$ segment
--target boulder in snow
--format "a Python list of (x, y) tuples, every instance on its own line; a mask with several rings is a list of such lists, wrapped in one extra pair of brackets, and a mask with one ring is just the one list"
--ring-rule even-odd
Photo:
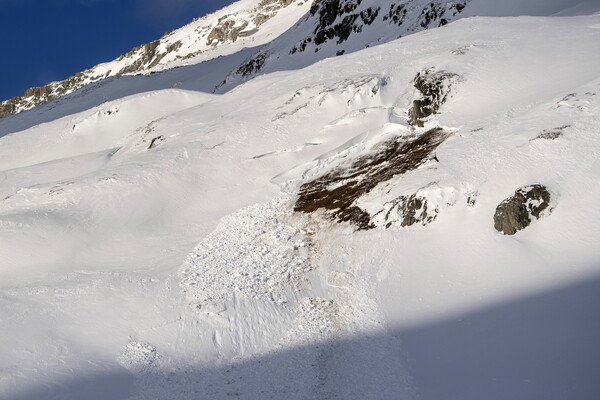
[(506, 235), (513, 235), (531, 224), (533, 218), (538, 219), (546, 213), (551, 211), (550, 207), (551, 197), (550, 193), (545, 186), (538, 184), (524, 187), (517, 189), (514, 195), (504, 200), (496, 209), (494, 216), (494, 226), (496, 230)]

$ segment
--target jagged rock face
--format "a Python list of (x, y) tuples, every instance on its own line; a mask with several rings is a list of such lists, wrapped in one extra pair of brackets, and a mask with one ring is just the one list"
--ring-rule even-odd
[(553, 129), (545, 130), (532, 140), (554, 140), (562, 136), (565, 129), (570, 128), (570, 125), (565, 125)]
[(445, 103), (450, 95), (452, 87), (459, 77), (455, 74), (441, 71), (437, 72), (431, 68), (419, 73), (418, 73), (414, 80), (414, 86), (420, 94), (420, 98), (413, 101), (413, 104), (409, 112), (410, 123), (415, 126), (423, 127), (427, 118), (437, 113), (441, 105)]
[[(302, 5), (309, 0), (262, 0), (249, 9), (215, 17), (209, 16), (195, 21), (178, 30), (165, 34), (161, 39), (136, 47), (112, 62), (99, 65), (81, 72), (62, 81), (54, 82), (42, 87), (31, 88), (21, 96), (17, 96), (0, 103), (0, 117), (18, 113), (32, 108), (68, 94), (87, 85), (109, 77), (145, 73), (158, 69), (166, 69), (173, 61), (184, 60), (197, 56), (226, 43), (231, 43), (256, 34), (260, 26), (277, 16), (280, 10), (293, 4)], [(185, 35), (188, 31), (194, 34)]]
[[(467, 0), (460, 2), (441, 2), (436, 3), (432, 2), (426, 5), (422, 10), (419, 16), (418, 24), (423, 28), (429, 28), (433, 24), (439, 26), (445, 25), (451, 20), (464, 10), (469, 0)], [(399, 26), (403, 24), (407, 20), (408, 14), (408, 6), (410, 2), (402, 3), (398, 2), (390, 5), (389, 10), (383, 18), (384, 21), (389, 21)]]
[(178, 50), (182, 45), (182, 41), (177, 41), (168, 45), (165, 50), (161, 52), (159, 49), (160, 41), (157, 40), (135, 48), (128, 53), (119, 57), (117, 61), (129, 58), (138, 54), (138, 56), (134, 62), (126, 66), (114, 75), (118, 76), (135, 73), (150, 69), (157, 65), (164, 57), (173, 52)]
[(432, 2), (422, 10), (420, 17), (420, 25), (424, 28), (430, 28), (432, 23), (436, 23), (440, 26), (446, 25), (451, 19), (461, 12), (466, 7), (467, 1), (463, 1), (461, 2), (452, 2), (436, 3)]
[(1, 103), (0, 104), (0, 117), (1, 117), (13, 114), (17, 112), (19, 103), (21, 99), (18, 95), (14, 97)]
[(381, 7), (369, 7), (362, 10), (356, 10), (363, 0), (324, 0), (315, 2), (310, 11), (310, 14), (318, 18), (318, 22), (313, 32), (313, 35), (304, 39), (290, 50), (290, 54), (304, 51), (308, 43), (313, 42), (318, 46), (330, 40), (335, 39), (337, 44), (340, 44), (348, 39), (352, 33), (360, 33), (365, 25), (371, 25), (379, 13)]
[[(317, 46), (334, 39), (338, 45), (350, 38), (352, 33), (361, 33), (364, 27), (372, 24), (377, 20), (384, 5), (390, 2), (380, 1), (372, 1), (369, 5), (361, 0), (322, 0), (315, 2), (310, 11), (311, 15), (318, 16), (318, 22), (313, 32), (313, 36), (304, 39), (291, 50), (291, 55), (297, 51), (304, 51), (308, 42), (314, 42)], [(421, 12), (416, 19), (416, 26), (426, 29), (432, 27), (438, 27), (446, 24), (465, 8), (467, 1), (455, 2), (428, 3), (423, 6), (414, 0), (406, 0), (404, 1), (396, 1), (389, 5), (389, 11), (381, 17), (382, 22), (390, 23), (398, 26), (402, 25), (410, 14), (415, 15), (415, 8)], [(414, 26), (410, 28), (415, 30)]]
[(494, 226), (496, 230), (506, 235), (513, 235), (529, 226), (532, 221), (532, 217), (539, 220), (546, 212), (551, 212), (550, 206), (551, 198), (551, 194), (545, 186), (539, 184), (535, 184), (530, 186), (520, 188), (516, 190), (514, 195), (506, 199), (498, 206), (494, 215)]

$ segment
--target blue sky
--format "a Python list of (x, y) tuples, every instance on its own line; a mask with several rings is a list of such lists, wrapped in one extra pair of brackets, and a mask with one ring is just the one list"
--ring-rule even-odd
[(22, 93), (29, 87), (42, 85), (55, 80), (60, 80), (99, 63), (112, 60), (136, 46), (159, 38), (166, 32), (182, 26), (195, 18), (216, 10), (234, 2), (234, 0), (0, 0), (0, 78), (0, 101)]

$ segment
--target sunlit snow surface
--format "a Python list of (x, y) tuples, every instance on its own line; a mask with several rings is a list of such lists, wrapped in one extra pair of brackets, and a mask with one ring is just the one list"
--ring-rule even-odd
[[(577, 17), (472, 18), (298, 70), (262, 75), (221, 96), (176, 88), (115, 97), (90, 109), (61, 113), (28, 125), (28, 119), (41, 118), (34, 110), (0, 121), (0, 132), (14, 131), (0, 140), (0, 398), (5, 399), (585, 399), (600, 399), (600, 318), (600, 215), (597, 208), (600, 192), (600, 15)], [(424, 129), (439, 125), (454, 133), (437, 151), (437, 161), (383, 183), (358, 201), (371, 215), (381, 210), (389, 199), (421, 190), (443, 206), (434, 223), (357, 232), (351, 225), (337, 225), (323, 216), (292, 213), (295, 196), (300, 184), (360, 155), (380, 141), (412, 132), (405, 118), (415, 92), (411, 82), (418, 71), (431, 67), (460, 75), (452, 97)], [(492, 219), (496, 206), (518, 187), (535, 183), (546, 184), (557, 202), (552, 213), (511, 238), (495, 232)], [(542, 132), (567, 126), (556, 139), (536, 139)], [(386, 82), (376, 93), (363, 82)], [(29, 129), (14, 133), (18, 123)], [(167, 79), (162, 73), (145, 79)]]

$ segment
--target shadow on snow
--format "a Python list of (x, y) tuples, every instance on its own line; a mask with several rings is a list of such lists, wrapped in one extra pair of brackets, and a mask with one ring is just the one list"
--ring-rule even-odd
[(477, 312), (422, 326), (352, 339), (309, 345), (213, 368), (190, 368), (173, 371), (150, 370), (136, 378), (124, 370), (101, 376), (86, 376), (54, 386), (13, 395), (5, 400), (63, 399), (112, 400), (127, 399), (133, 391), (140, 399), (258, 399), (399, 399), (416, 397), (425, 400), (488, 400), (501, 399), (522, 400), (557, 399), (595, 400), (600, 398), (600, 341), (600, 277), (550, 292), (492, 307)]

